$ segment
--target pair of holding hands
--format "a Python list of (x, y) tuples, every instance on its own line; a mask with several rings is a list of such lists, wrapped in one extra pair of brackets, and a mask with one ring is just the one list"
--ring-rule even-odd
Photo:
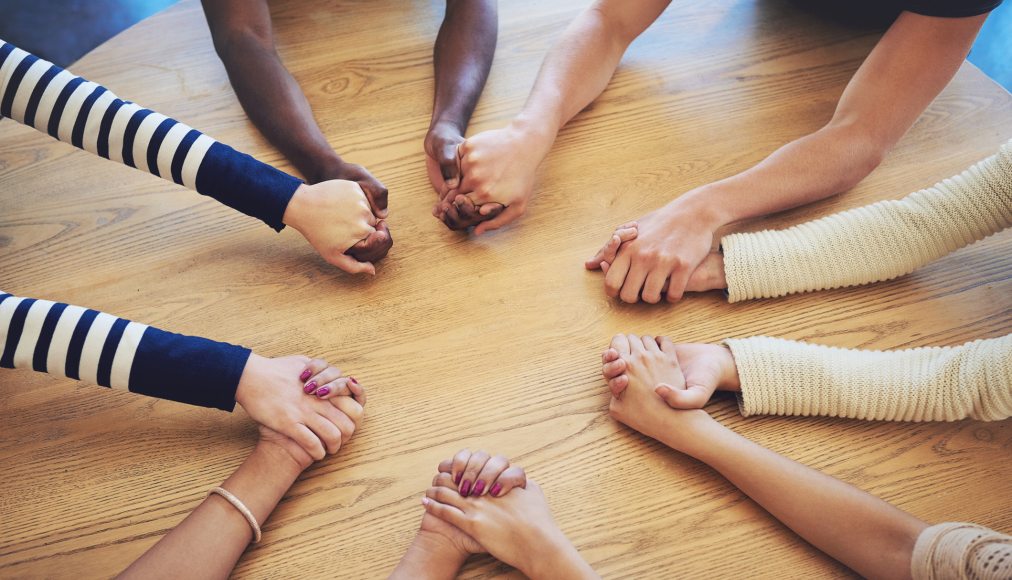
[(433, 214), (452, 230), (464, 230), (474, 226), (473, 234), (479, 235), (511, 223), (524, 214), (533, 191), (535, 171), (544, 155), (526, 139), (524, 135), (510, 127), (482, 132), (466, 140), (455, 127), (436, 124), (427, 134), (424, 144), (428, 177), (439, 198), (433, 209)]
[(610, 346), (602, 355), (602, 374), (607, 382), (612, 395), (609, 411), (613, 418), (646, 435), (665, 442), (680, 451), (687, 452), (685, 445), (695, 443), (692, 432), (697, 420), (710, 417), (702, 409), (716, 390), (740, 391), (740, 379), (732, 353), (726, 346), (711, 344), (674, 344), (669, 338), (618, 334), (612, 340)]
[(354, 377), (344, 377), (341, 370), (319, 359), (310, 359), (304, 356), (292, 356), (269, 359), (251, 353), (236, 391), (236, 400), (261, 427), (261, 436), (281, 445), (304, 470), (313, 461), (338, 452), (343, 444), (351, 438), (363, 418), (366, 398), (365, 390)]

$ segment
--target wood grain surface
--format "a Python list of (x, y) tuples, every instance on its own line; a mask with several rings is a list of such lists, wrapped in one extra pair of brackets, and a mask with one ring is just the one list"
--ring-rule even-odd
[[(448, 231), (429, 214), (435, 196), (426, 179), (421, 146), (431, 107), (431, 52), (444, 4), (435, 0), (274, 1), (279, 52), (307, 94), (327, 137), (347, 159), (365, 165), (390, 188), (394, 248), (374, 279), (349, 277), (324, 263), (294, 230), (276, 235), (260, 223), (173, 184), (87, 154), (10, 121), (0, 122), (0, 288), (12, 293), (80, 304), (175, 331), (240, 343), (268, 356), (302, 353), (327, 359), (359, 378), (370, 390), (366, 422), (338, 456), (318, 463), (299, 479), (266, 525), (263, 543), (248, 550), (235, 569), (236, 577), (384, 577), (403, 554), (422, 517), (419, 499), (439, 461), (464, 446), (504, 452), (544, 486), (559, 524), (595, 568), (607, 578), (712, 577), (848, 577), (851, 573), (792, 534), (713, 471), (617, 424), (606, 415), (608, 393), (600, 375), (599, 354), (615, 332), (667, 334), (686, 342), (765, 334), (847, 347), (890, 348), (953, 344), (1012, 332), (1012, 232), (996, 235), (901, 279), (873, 286), (729, 305), (716, 293), (692, 296), (675, 306), (623, 305), (604, 296), (602, 276), (581, 266), (618, 224), (641, 215), (684, 191), (748, 167), (785, 142), (818, 128), (882, 30), (825, 20), (785, 1), (678, 2), (632, 46), (606, 92), (563, 131), (539, 175), (536, 199), (519, 224), (476, 240)], [(241, 462), (255, 441), (255, 427), (240, 409), (230, 415), (22, 371), (1, 371), (0, 385), (0, 577), (103, 577), (122, 569), (182, 519)], [(719, 420), (774, 450), (868, 490), (929, 521), (966, 520), (1012, 532), (1012, 422), (931, 424), (865, 422), (818, 418), (741, 418), (726, 397), (707, 407)], [(71, 70), (282, 168), (291, 167), (247, 122), (216, 56), (197, 0), (187, 0), (111, 39)], [(968, 63), (876, 171), (852, 191), (809, 207), (733, 227), (738, 230), (783, 226), (920, 189), (992, 153), (1012, 135), (1012, 97)], [(586, 1), (509, 0), (501, 3), (500, 40), (493, 71), (469, 132), (501, 126), (520, 108), (544, 53)], [(518, 574), (485, 556), (468, 562), (465, 578)]]

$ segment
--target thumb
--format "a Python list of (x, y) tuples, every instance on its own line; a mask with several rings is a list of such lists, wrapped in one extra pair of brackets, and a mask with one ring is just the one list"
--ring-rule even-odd
[(449, 143), (442, 147), (439, 154), (439, 161), (440, 169), (446, 185), (447, 189), (453, 189), (459, 187), (459, 180), (460, 172), (458, 163), (457, 148), (457, 144), (453, 143)]
[(667, 384), (662, 383), (656, 387), (655, 391), (672, 409), (700, 409), (704, 407), (709, 398), (712, 391), (698, 385), (695, 385), (683, 390), (674, 388)]
[(327, 260), (329, 263), (350, 274), (359, 274), (366, 273), (372, 275), (376, 275), (375, 266), (370, 262), (361, 262), (346, 254), (341, 254)]

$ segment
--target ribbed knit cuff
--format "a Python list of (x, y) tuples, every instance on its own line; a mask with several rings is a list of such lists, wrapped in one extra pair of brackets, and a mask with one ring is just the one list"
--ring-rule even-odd
[(950, 522), (934, 525), (924, 530), (917, 538), (911, 558), (911, 573), (913, 580), (946, 580), (954, 578), (971, 578), (975, 580), (1006, 580), (1012, 577), (1012, 537), (975, 524)]

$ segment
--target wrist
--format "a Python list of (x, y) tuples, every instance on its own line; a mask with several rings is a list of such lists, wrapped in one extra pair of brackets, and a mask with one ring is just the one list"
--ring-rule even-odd
[(668, 415), (659, 437), (655, 437), (675, 450), (700, 460), (700, 455), (706, 450), (709, 434), (715, 429), (724, 428), (705, 411), (700, 409), (692, 410), (674, 410)]
[(721, 378), (716, 390), (731, 392), (740, 392), (740, 378), (733, 352), (726, 344), (715, 345), (720, 349), (721, 355)]
[[(421, 570), (416, 568), (411, 575), (416, 577), (420, 576), (426, 578), (454, 578), (467, 559), (469, 554), (455, 546), (448, 538), (437, 533), (420, 529), (405, 555), (405, 560), (415, 562), (420, 566)], [(423, 570), (423, 574), (418, 573)]]
[(552, 127), (541, 118), (521, 113), (509, 123), (508, 129), (519, 135), (523, 142), (538, 151), (542, 158), (546, 156), (554, 143), (557, 133)]
[(269, 360), (253, 352), (251, 352), (246, 362), (236, 390), (235, 401), (246, 409), (248, 401), (248, 395), (251, 389), (251, 385)]
[(447, 136), (452, 135), (463, 137), (467, 127), (467, 120), (448, 114), (444, 114), (439, 116), (433, 116), (427, 133), (431, 135)]
[(535, 544), (526, 551), (529, 557), (518, 569), (533, 580), (546, 579), (571, 578), (573, 574), (568, 573), (576, 565), (583, 562), (582, 557), (561, 530), (557, 529), (546, 531), (546, 535), (538, 539)]
[(711, 184), (697, 188), (683, 194), (671, 202), (668, 207), (679, 214), (691, 216), (693, 222), (713, 232), (722, 227), (737, 220), (733, 212), (723, 198), (719, 187)]
[(290, 477), (293, 481), (312, 464), (312, 458), (307, 455), (308, 461), (297, 459), (279, 443), (270, 440), (260, 439), (257, 444), (251, 456), (272, 466), (281, 476)]

